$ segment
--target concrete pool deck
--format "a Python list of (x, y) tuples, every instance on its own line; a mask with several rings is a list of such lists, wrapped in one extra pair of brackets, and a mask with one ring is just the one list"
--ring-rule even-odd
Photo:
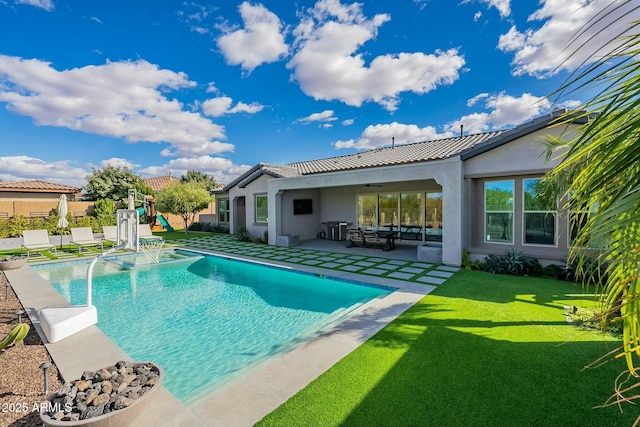
[[(199, 251), (229, 258), (234, 258), (343, 279), (391, 287), (398, 290), (382, 298), (375, 299), (357, 310), (345, 321), (325, 331), (313, 340), (306, 342), (289, 352), (275, 356), (253, 368), (240, 377), (217, 389), (210, 395), (189, 406), (185, 405), (163, 388), (152, 404), (131, 426), (140, 427), (151, 425), (162, 426), (248, 426), (253, 425), (361, 344), (434, 289), (432, 285), (340, 270), (328, 270), (314, 266), (297, 264), (271, 259), (265, 259), (198, 248)], [(94, 370), (114, 363), (119, 360), (130, 360), (129, 356), (95, 326), (56, 343), (48, 343), (40, 327), (37, 313), (41, 308), (69, 304), (66, 300), (32, 268), (28, 266), (5, 272), (10, 283), (24, 306), (64, 379), (71, 380), (79, 377), (86, 370)], [(451, 275), (456, 268), (438, 267), (433, 271)], [(354, 259), (353, 264), (363, 261)]]

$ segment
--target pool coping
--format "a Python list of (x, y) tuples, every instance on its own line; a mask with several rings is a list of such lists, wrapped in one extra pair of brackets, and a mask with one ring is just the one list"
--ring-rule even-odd
[[(289, 352), (277, 355), (251, 369), (244, 375), (217, 389), (213, 394), (187, 406), (177, 399), (164, 387), (144, 413), (130, 425), (131, 427), (158, 426), (251, 426), (267, 415), (414, 304), (433, 290), (435, 286), (335, 270), (328, 271), (317, 267), (263, 259), (211, 250), (185, 248), (184, 249), (196, 252), (272, 266), (345, 280), (390, 287), (396, 290), (381, 298), (377, 298), (356, 309), (348, 319), (330, 328), (313, 340), (306, 342)], [(57, 343), (48, 343), (41, 329), (37, 313), (42, 308), (69, 304), (58, 292), (29, 265), (20, 269), (5, 271), (8, 279), (64, 379), (69, 380), (77, 378), (86, 370), (96, 370), (120, 360), (132, 360), (129, 356), (112, 341), (95, 325)]]

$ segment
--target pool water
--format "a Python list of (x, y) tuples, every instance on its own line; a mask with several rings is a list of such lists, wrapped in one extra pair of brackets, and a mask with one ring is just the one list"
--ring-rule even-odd
[[(145, 265), (132, 258), (119, 257), (96, 264), (93, 280), (93, 304), (97, 307), (99, 321), (97, 326), (135, 360), (156, 362), (165, 369), (165, 387), (184, 403), (191, 403), (270, 356), (293, 348), (297, 343), (310, 339), (328, 326), (334, 324), (367, 301), (390, 293), (391, 289), (338, 280), (214, 256), (206, 256), (188, 251), (172, 251), (163, 257), (161, 264)], [(36, 270), (73, 304), (86, 304), (86, 261), (36, 266)]]

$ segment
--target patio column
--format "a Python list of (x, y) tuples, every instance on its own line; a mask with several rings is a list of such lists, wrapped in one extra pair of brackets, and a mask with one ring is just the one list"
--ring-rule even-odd
[(462, 216), (463, 204), (463, 185), (462, 162), (458, 161), (450, 164), (435, 177), (438, 183), (442, 186), (443, 202), (443, 225), (442, 260), (443, 264), (456, 265), (461, 265), (461, 260), (463, 225)]
[(276, 245), (277, 240), (277, 236), (281, 234), (282, 227), (281, 224), (281, 210), (282, 212), (281, 204), (282, 195), (283, 191), (279, 190), (274, 192), (270, 191), (268, 193), (268, 245)]

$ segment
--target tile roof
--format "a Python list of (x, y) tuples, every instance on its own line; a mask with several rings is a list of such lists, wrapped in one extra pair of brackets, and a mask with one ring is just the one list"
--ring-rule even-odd
[(156, 192), (160, 191), (176, 181), (180, 181), (180, 178), (169, 175), (165, 175), (163, 176), (147, 178), (143, 179), (144, 183)]
[(302, 175), (348, 170), (368, 168), (444, 159), (457, 155), (466, 150), (500, 135), (504, 130), (484, 133), (402, 145), (377, 149), (341, 156), (308, 161), (292, 163), (286, 166), (294, 168)]
[(76, 194), (81, 192), (82, 188), (68, 185), (54, 183), (38, 180), (21, 180), (23, 181), (0, 182), (0, 191), (21, 192), (40, 192), (64, 194)]

